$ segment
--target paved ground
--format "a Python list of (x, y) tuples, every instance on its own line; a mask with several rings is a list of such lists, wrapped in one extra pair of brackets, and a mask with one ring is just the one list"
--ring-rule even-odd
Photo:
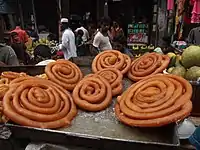
[[(30, 141), (28, 140), (18, 140), (11, 138), (9, 139), (11, 140), (0, 140), (0, 150), (25, 150), (26, 147), (29, 142), (30, 144)], [(183, 141), (185, 142), (182, 142), (182, 146), (181, 147), (173, 148), (174, 149), (170, 148), (165, 148), (158, 146), (154, 147), (156, 146), (149, 146), (151, 147), (146, 146), (142, 148), (139, 145), (137, 149), (140, 150), (194, 150), (194, 147), (190, 146), (192, 145), (189, 145), (187, 141)], [(68, 148), (68, 150), (87, 150), (84, 148), (79, 148), (81, 147), (77, 148), (73, 147), (74, 148)], [(96, 149), (90, 148), (92, 149), (87, 149), (90, 150), (98, 150)], [(50, 150), (48, 149), (50, 148), (47, 148), (45, 149), (42, 150)], [(97, 149), (100, 150), (107, 150), (105, 149)], [(50, 149), (51, 150), (57, 150), (55, 149)], [(109, 148), (109, 150), (113, 149), (111, 148)], [(115, 149), (117, 149), (116, 147)]]

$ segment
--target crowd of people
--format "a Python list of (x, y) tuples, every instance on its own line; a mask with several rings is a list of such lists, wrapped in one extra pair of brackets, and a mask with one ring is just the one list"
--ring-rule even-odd
[(73, 32), (70, 28), (70, 24), (68, 19), (66, 18), (61, 19), (61, 30), (63, 31), (61, 49), (62, 49), (64, 53), (65, 59), (69, 59), (71, 57), (83, 56), (88, 55), (95, 55), (102, 51), (106, 50), (115, 49), (121, 51), (123, 51), (126, 43), (126, 39), (124, 33), (122, 29), (117, 22), (113, 22), (112, 24), (110, 18), (105, 18), (104, 16), (99, 22), (97, 28), (94, 28), (86, 27), (81, 23), (80, 22), (80, 27), (75, 30), (73, 34)]
[[(46, 46), (40, 46), (34, 50), (34, 58), (33, 60), (27, 51), (27, 47), (35, 41), (39, 40), (39, 36), (36, 32), (31, 29), (31, 27), (24, 30), (20, 27), (19, 23), (14, 30), (9, 31), (9, 37), (5, 42), (4, 38), (0, 39), (0, 60), (1, 64), (17, 66), (18, 65), (25, 65), (37, 63), (42, 60), (60, 58), (69, 59), (72, 57), (76, 57), (92, 55), (96, 55), (100, 52), (106, 50), (115, 49), (123, 52), (125, 48), (126, 43), (126, 39), (123, 31), (118, 22), (111, 22), (110, 18), (104, 16), (99, 22), (97, 26), (93, 25), (84, 25), (82, 21), (79, 22), (79, 27), (73, 31), (70, 26), (70, 20), (66, 18), (62, 18), (60, 22), (60, 28), (62, 36), (60, 43), (58, 52), (51, 54), (50, 49)], [(57, 36), (51, 33), (46, 37), (50, 40), (56, 40)], [(1, 37), (3, 37), (4, 30), (1, 27)], [(37, 59), (42, 57), (44, 59)]]
[(16, 66), (21, 64), (19, 63), (23, 63), (25, 64), (27, 63), (25, 59), (28, 55), (26, 52), (26, 47), (25, 43), (28, 42), (28, 37), (27, 33), (23, 30), (21, 29), (19, 25), (15, 26), (17, 27), (9, 33), (9, 39), (5, 38), (4, 34), (4, 30), (3, 25), (1, 18), (0, 19), (0, 62), (1, 66), (4, 65), (11, 65)]

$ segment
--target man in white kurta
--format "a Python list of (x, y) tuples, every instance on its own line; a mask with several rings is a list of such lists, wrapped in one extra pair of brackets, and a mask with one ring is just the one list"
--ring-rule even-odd
[(67, 18), (62, 18), (61, 21), (61, 30), (63, 31), (62, 40), (62, 45), (61, 43), (60, 47), (62, 50), (64, 54), (64, 58), (67, 60), (73, 57), (77, 57), (77, 52), (75, 42), (75, 36), (71, 29), (69, 27), (69, 23)]

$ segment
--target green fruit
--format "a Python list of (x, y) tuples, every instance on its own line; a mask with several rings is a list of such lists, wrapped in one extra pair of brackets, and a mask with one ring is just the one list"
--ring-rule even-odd
[(149, 51), (150, 50), (154, 50), (155, 48), (152, 44), (148, 46)]
[(39, 43), (43, 43), (42, 39), (39, 39)]
[(42, 43), (46, 44), (44, 43), (46, 43), (46, 39), (44, 38), (42, 38)]
[(171, 74), (172, 74), (183, 77), (185, 76), (186, 70), (183, 66), (179, 66), (175, 67), (171, 72)]
[(192, 66), (194, 67), (189, 68), (186, 73), (185, 78), (186, 79), (190, 81), (197, 81), (200, 76), (200, 67), (196, 66)]
[(183, 58), (179, 55), (177, 55), (176, 58), (175, 66), (182, 66), (181, 63), (181, 58)]
[(138, 45), (134, 45), (133, 48), (133, 50), (139, 50), (139, 46)]
[(175, 53), (171, 53), (171, 52), (166, 55), (170, 57), (170, 58), (175, 57), (176, 57), (176, 54)]
[(182, 55), (182, 59), (181, 61), (183, 65), (185, 68), (189, 68), (193, 66), (200, 66), (200, 47), (198, 46), (191, 46), (186, 49), (184, 51)]
[(142, 51), (143, 50), (145, 50), (149, 47), (145, 46), (141, 46)]
[(168, 69), (167, 72), (171, 74), (171, 73), (175, 67), (172, 67)]
[(170, 62), (168, 66), (168, 68), (170, 68), (174, 66), (175, 66), (176, 60), (176, 56), (172, 56), (170, 60)]

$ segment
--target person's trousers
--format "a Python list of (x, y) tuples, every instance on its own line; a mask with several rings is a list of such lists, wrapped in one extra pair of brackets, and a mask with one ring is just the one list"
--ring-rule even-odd
[(192, 145), (195, 146), (196, 149), (199, 150), (200, 150), (200, 127), (198, 127), (195, 131), (192, 136), (190, 136), (189, 140)]

